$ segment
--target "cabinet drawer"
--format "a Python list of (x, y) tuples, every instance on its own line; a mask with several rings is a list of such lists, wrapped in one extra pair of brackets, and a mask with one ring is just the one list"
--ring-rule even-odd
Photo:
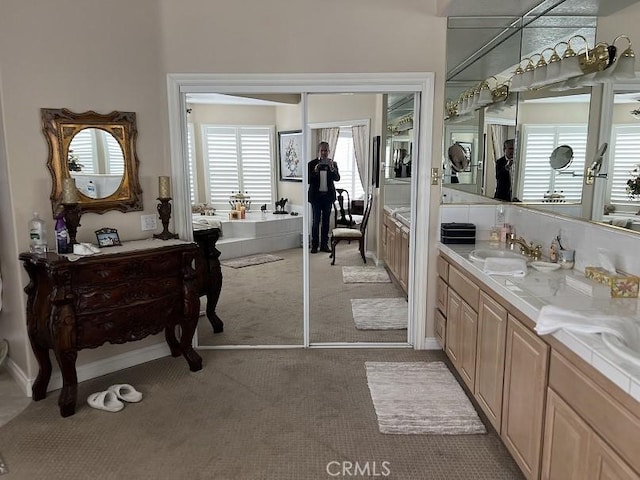
[(638, 456), (638, 445), (640, 445), (640, 418), (625, 408), (568, 361), (565, 357), (554, 351), (551, 356), (549, 376), (549, 385), (610, 445), (636, 472), (640, 472), (640, 456)]
[(160, 278), (168, 276), (181, 276), (183, 261), (183, 252), (174, 253), (170, 252), (162, 256), (162, 261), (155, 255), (149, 254), (131, 258), (129, 261), (123, 262), (119, 256), (113, 256), (102, 261), (98, 261), (85, 265), (79, 265), (73, 271), (72, 281), (74, 286), (81, 288), (87, 288), (91, 286), (103, 286), (110, 283), (116, 284), (125, 279), (130, 283), (145, 278)]
[(450, 287), (454, 289), (467, 304), (477, 312), (478, 310), (479, 294), (480, 290), (478, 286), (458, 269), (452, 265), (449, 265), (448, 281)]
[(449, 264), (443, 257), (439, 256), (438, 255), (437, 264), (437, 270), (439, 277), (443, 279), (444, 281), (448, 281)]
[(443, 349), (445, 348), (446, 328), (446, 320), (442, 313), (436, 308), (435, 317), (435, 336), (438, 342)]

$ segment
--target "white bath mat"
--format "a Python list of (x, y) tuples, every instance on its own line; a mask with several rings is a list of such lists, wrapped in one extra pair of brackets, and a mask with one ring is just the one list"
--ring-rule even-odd
[(221, 265), (233, 268), (241, 268), (249, 266), (256, 265), (278, 261), (284, 258), (269, 254), (257, 254), (253, 255), (226, 260), (220, 261)]
[(351, 266), (342, 266), (343, 282), (346, 283), (388, 283), (392, 281), (384, 267)]
[(396, 297), (394, 298), (351, 299), (352, 308), (352, 312), (356, 328), (360, 330), (385, 330), (406, 329), (408, 320), (408, 303), (403, 297)]
[(443, 362), (366, 362), (365, 365), (369, 389), (377, 417), (380, 432), (390, 434), (432, 434), (445, 435), (486, 433), (486, 429), (463, 390)]

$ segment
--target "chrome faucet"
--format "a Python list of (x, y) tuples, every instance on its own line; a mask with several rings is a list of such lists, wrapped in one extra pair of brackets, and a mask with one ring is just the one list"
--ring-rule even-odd
[(517, 244), (520, 248), (520, 253), (529, 257), (534, 260), (540, 260), (542, 253), (542, 246), (539, 244), (534, 246), (533, 242), (527, 243), (525, 239), (521, 237), (516, 238), (515, 234), (512, 233), (507, 236), (507, 244), (512, 251)]

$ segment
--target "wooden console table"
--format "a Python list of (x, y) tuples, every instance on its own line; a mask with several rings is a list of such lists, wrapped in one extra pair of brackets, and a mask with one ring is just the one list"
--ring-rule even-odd
[[(27, 294), (27, 322), (29, 339), (39, 365), (39, 372), (32, 389), (33, 399), (37, 401), (45, 398), (52, 369), (49, 350), (53, 350), (62, 374), (63, 386), (58, 400), (61, 416), (66, 417), (74, 414), (77, 400), (77, 377), (75, 365), (78, 350), (98, 347), (107, 342), (116, 344), (139, 340), (164, 330), (166, 341), (174, 358), (183, 354), (192, 372), (202, 369), (202, 359), (193, 349), (191, 344), (199, 316), (199, 283), (194, 266), (201, 254), (196, 244), (174, 241), (156, 247), (158, 240), (129, 243), (140, 243), (142, 249), (128, 249), (115, 246), (113, 253), (106, 253), (71, 261), (66, 257), (51, 253), (43, 254), (21, 253), (19, 257), (28, 273), (31, 282), (24, 289)], [(176, 339), (176, 325), (181, 327), (180, 339)]]
[(222, 286), (222, 272), (219, 259), (220, 253), (216, 247), (216, 243), (220, 236), (221, 230), (212, 226), (211, 228), (201, 228), (193, 230), (194, 241), (200, 246), (201, 255), (196, 264), (198, 276), (199, 290), (200, 295), (206, 295), (207, 299), (206, 315), (213, 328), (213, 333), (219, 333), (223, 332), (224, 323), (215, 312), (220, 295)]

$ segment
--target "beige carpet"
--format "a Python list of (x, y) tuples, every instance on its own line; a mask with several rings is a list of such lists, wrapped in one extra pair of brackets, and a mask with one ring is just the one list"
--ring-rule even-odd
[(448, 435), (486, 433), (485, 427), (459, 384), (443, 362), (426, 363), (422, 362), (366, 362), (367, 379), (378, 421), (380, 432), (390, 434), (425, 434)]
[[(183, 358), (164, 358), (80, 383), (78, 389), (79, 404), (75, 416), (60, 418), (57, 406), (58, 391), (50, 392), (44, 400), (32, 403), (19, 415), (0, 428), (0, 451), (9, 470), (6, 480), (113, 480), (124, 479), (147, 480), (312, 480), (336, 478), (325, 473), (330, 462), (388, 463), (394, 480), (517, 480), (523, 478), (495, 431), (485, 435), (384, 435), (379, 432), (366, 378), (364, 362), (441, 362), (445, 357), (442, 351), (417, 351), (406, 349), (274, 349), (268, 350), (202, 350), (203, 370), (191, 373)], [(83, 401), (91, 393), (100, 391), (115, 383), (130, 383), (145, 395), (141, 403), (129, 404), (117, 414), (92, 409)]]
[(408, 321), (408, 302), (402, 297), (394, 298), (377, 298), (355, 299), (351, 299), (352, 308), (352, 312), (356, 328), (362, 330), (386, 330), (407, 329)]
[(385, 283), (392, 282), (387, 272), (383, 267), (367, 266), (342, 266), (343, 278), (343, 283)]
[(225, 260), (220, 261), (221, 265), (233, 268), (242, 268), (250, 266), (263, 264), (283, 260), (283, 258), (275, 255), (269, 254), (257, 254)]

